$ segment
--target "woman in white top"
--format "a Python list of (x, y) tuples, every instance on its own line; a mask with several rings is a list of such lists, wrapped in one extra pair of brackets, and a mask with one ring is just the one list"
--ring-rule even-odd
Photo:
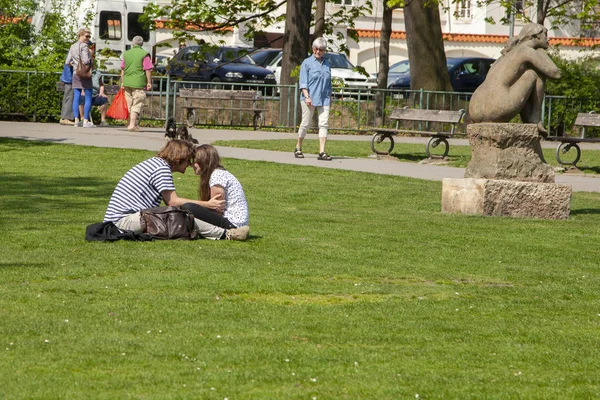
[(182, 208), (189, 210), (193, 213), (196, 218), (225, 229), (232, 229), (249, 225), (249, 215), (247, 203), (243, 189), (239, 181), (221, 165), (220, 157), (216, 149), (210, 145), (200, 145), (195, 148), (193, 168), (196, 174), (200, 176), (199, 196), (200, 200), (213, 198), (219, 194), (226, 202), (225, 210), (221, 213), (192, 203), (183, 204)]

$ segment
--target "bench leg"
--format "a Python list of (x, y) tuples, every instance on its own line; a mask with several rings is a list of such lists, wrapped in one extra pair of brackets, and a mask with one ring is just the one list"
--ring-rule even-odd
[[(562, 166), (567, 165), (571, 165), (575, 167), (577, 163), (580, 159), (581, 154), (581, 150), (577, 143), (571, 143), (563, 142), (558, 145), (555, 153), (555, 157), (558, 163)], [(573, 156), (574, 154), (574, 158), (571, 157), (572, 161), (569, 161), (562, 158), (561, 155), (567, 155), (573, 147), (576, 150), (570, 155)]]
[(187, 110), (186, 119), (186, 123), (188, 128), (193, 128), (196, 118), (196, 110), (189, 109), (191, 110)]
[[(429, 139), (426, 145), (426, 153), (429, 158), (439, 159), (443, 159), (448, 155), (449, 151), (449, 144), (445, 137), (436, 137), (434, 136)], [(444, 149), (441, 155), (438, 150), (434, 155), (431, 150), (439, 145), (443, 143)]]
[(259, 129), (263, 126), (264, 122), (264, 118), (263, 117), (262, 112), (255, 112), (253, 119), (253, 126), (254, 130), (258, 130)]
[(380, 155), (386, 155), (390, 154), (394, 147), (394, 141), (392, 135), (387, 133), (375, 133), (372, 138), (371, 143), (371, 148), (374, 153)]

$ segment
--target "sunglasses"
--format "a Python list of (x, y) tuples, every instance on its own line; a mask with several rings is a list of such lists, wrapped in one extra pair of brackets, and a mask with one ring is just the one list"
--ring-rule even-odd
[(89, 34), (85, 35), (85, 37), (89, 39), (90, 37), (91, 39), (91, 35)]

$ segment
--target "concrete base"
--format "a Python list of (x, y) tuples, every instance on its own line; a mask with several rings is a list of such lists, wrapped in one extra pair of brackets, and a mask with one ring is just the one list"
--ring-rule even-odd
[(477, 123), (466, 126), (472, 153), (472, 157), (465, 171), (465, 178), (476, 178), (502, 180), (510, 180), (530, 182), (555, 182), (555, 174), (553, 168), (544, 162), (540, 142), (541, 138), (536, 124), (486, 123)]
[(444, 178), (442, 184), (442, 213), (455, 213), (490, 216), (505, 216), (522, 218), (567, 219), (570, 213), (570, 205), (572, 190), (570, 186), (552, 183), (526, 182), (501, 180), (466, 178), (464, 179)]

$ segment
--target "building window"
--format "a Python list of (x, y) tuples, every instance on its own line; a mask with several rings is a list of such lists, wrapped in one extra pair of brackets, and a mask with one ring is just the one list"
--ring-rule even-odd
[(353, 4), (353, 0), (334, 0), (334, 4), (339, 5), (352, 6)]
[(513, 4), (512, 8), (510, 7), (507, 9), (506, 18), (510, 20), (512, 10), (514, 10), (515, 17), (523, 19), (527, 17), (528, 12), (525, 4), (523, 0), (516, 0)]
[(517, 0), (515, 3), (515, 7), (516, 15), (525, 15), (525, 9), (523, 0)]
[(456, 2), (456, 11), (455, 16), (458, 18), (471, 18), (471, 0), (460, 0)]

